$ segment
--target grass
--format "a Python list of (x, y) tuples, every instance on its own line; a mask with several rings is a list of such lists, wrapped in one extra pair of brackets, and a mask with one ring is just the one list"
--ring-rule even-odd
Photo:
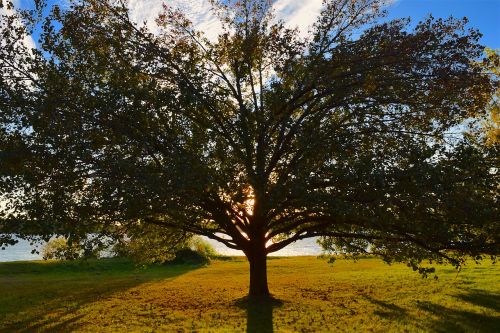
[(248, 286), (248, 263), (242, 258), (215, 261), (207, 266), (172, 265), (138, 268), (126, 260), (112, 259), (84, 262), (17, 262), (0, 264), (0, 332), (246, 332), (474, 332), (500, 332), (500, 269), (493, 264), (469, 265), (458, 276), (452, 268), (438, 267), (439, 280), (424, 279), (403, 265), (388, 266), (377, 259), (363, 259), (357, 262), (338, 260), (332, 265), (314, 257), (290, 257), (268, 260), (270, 288), (277, 300), (262, 304), (249, 303), (244, 297)]

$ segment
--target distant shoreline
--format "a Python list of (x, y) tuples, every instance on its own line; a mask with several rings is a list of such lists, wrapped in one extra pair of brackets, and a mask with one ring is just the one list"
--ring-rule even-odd
[[(0, 250), (0, 262), (31, 261), (43, 260), (40, 254), (32, 253), (31, 252), (35, 247), (40, 251), (43, 245), (39, 245), (34, 247), (26, 240), (19, 239), (18, 243), (11, 246), (7, 246), (5, 250)], [(316, 238), (311, 238), (298, 241), (277, 252), (271, 254), (270, 257), (311, 256), (321, 255), (323, 252), (320, 246), (316, 242)], [(229, 256), (244, 256), (243, 252), (231, 249), (220, 243), (214, 240), (203, 237), (205, 240), (213, 246), (216, 251), (222, 255)]]

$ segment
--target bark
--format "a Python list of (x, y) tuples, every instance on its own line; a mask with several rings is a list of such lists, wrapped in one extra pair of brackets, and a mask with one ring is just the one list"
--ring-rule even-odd
[(249, 297), (269, 297), (270, 295), (268, 287), (267, 278), (267, 254), (265, 250), (265, 244), (259, 245), (254, 245), (247, 254), (250, 266), (250, 280)]

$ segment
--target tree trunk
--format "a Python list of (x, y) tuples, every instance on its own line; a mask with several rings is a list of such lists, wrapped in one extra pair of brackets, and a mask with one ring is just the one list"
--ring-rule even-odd
[(253, 248), (251, 252), (247, 254), (250, 266), (250, 278), (249, 297), (269, 297), (270, 295), (268, 287), (267, 278), (267, 255), (265, 251), (265, 246), (258, 246)]

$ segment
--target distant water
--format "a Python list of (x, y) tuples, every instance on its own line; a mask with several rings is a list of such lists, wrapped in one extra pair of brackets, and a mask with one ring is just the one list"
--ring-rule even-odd
[[(34, 249), (41, 250), (42, 245), (34, 246), (30, 245), (29, 241), (24, 240), (20, 240), (17, 244), (12, 246), (8, 246), (5, 250), (0, 250), (0, 262), (4, 262), (28, 260), (43, 260), (40, 254), (33, 254), (30, 252)], [(312, 255), (318, 255), (322, 253), (322, 249), (316, 242), (316, 238), (311, 238), (298, 241), (289, 245), (280, 251), (270, 254), (273, 256), (289, 256)], [(223, 244), (214, 240), (203, 237), (207, 242), (211, 244), (217, 252), (223, 255), (242, 256), (243, 252), (231, 249), (227, 247)]]
[[(289, 245), (283, 249), (279, 251), (272, 253), (271, 256), (290, 256), (313, 255), (320, 255), (322, 251), (321, 247), (316, 243), (317, 238), (310, 238), (297, 241)], [(221, 243), (214, 240), (203, 237), (212, 245), (217, 252), (224, 255), (239, 256), (244, 255), (242, 251), (231, 249), (227, 247)]]
[(12, 246), (7, 246), (4, 251), (0, 249), (0, 262), (5, 262), (25, 260), (40, 260), (42, 259), (41, 255), (37, 254), (33, 254), (30, 252), (34, 249), (41, 250), (42, 245), (36, 246), (32, 246), (29, 241), (20, 239), (18, 243)]

